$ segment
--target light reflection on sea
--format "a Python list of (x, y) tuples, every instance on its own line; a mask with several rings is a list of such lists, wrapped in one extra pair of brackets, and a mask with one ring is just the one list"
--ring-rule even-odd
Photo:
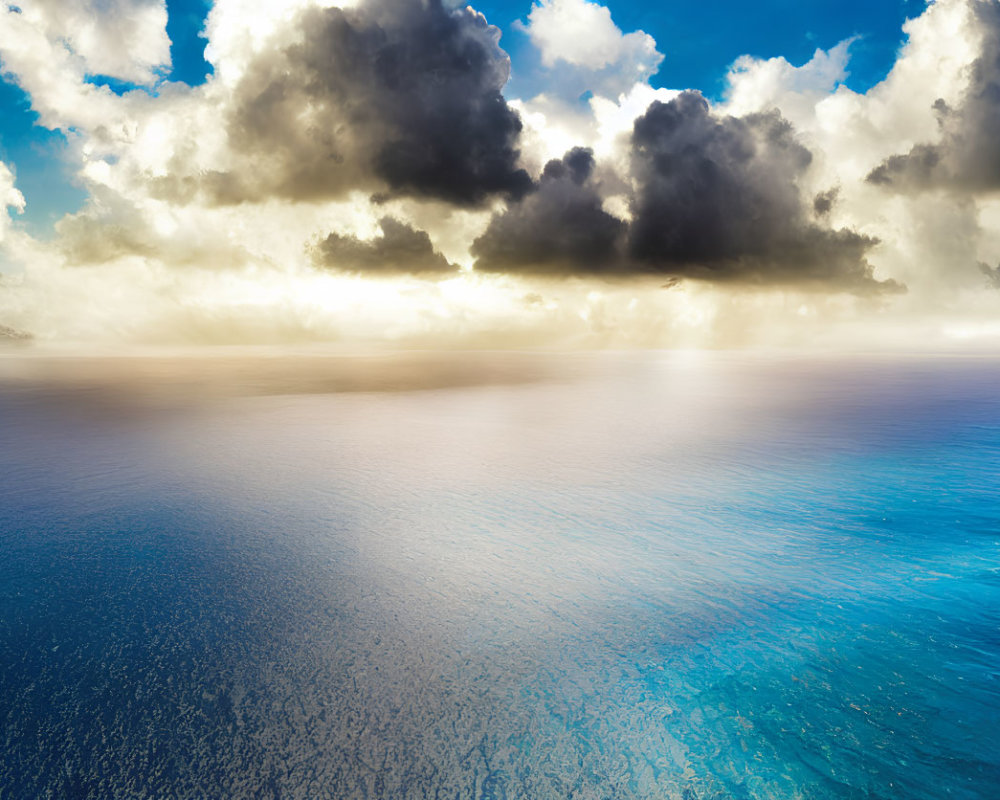
[(563, 798), (988, 798), (1000, 782), (1000, 363), (985, 358), (806, 358), (661, 353), (524, 356), (495, 353), (370, 359), (6, 362), (0, 364), (0, 711), (3, 725), (0, 797)]

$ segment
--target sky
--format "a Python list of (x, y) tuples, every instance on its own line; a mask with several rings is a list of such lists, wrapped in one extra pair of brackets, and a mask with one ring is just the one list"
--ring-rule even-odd
[(359, 342), (445, 346), (744, 346), (748, 345), (991, 346), (1000, 334), (1000, 203), (1000, 99), (1000, 3), (996, 0), (887, 0), (881, 3), (773, 0), (646, 3), (543, 0), (462, 5), (440, 0), (354, 0), (338, 6), (319, 0), (25, 0), (0, 12), (0, 200), (0, 329), (28, 333), (39, 343), (205, 344)]

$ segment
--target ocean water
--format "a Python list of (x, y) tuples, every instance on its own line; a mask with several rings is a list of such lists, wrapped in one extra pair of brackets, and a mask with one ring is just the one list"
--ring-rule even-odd
[(49, 360), (19, 355), (0, 360), (0, 798), (616, 798), (965, 798), (1000, 797), (1000, 360), (962, 357), (806, 357), (660, 353), (526, 356), (495, 353), (390, 359)]

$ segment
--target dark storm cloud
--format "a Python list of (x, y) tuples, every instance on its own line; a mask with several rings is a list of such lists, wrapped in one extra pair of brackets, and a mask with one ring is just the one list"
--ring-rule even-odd
[(331, 234), (316, 247), (314, 254), (319, 264), (335, 269), (371, 273), (383, 272), (391, 273), (443, 272), (456, 270), (456, 266), (448, 262), (443, 255), (434, 250), (431, 240), (426, 232), (416, 230), (392, 217), (385, 217), (379, 222), (382, 235), (371, 240), (361, 240), (356, 237)]
[(586, 273), (614, 271), (622, 268), (622, 247), (627, 224), (602, 210), (602, 199), (592, 178), (595, 165), (592, 150), (575, 147), (561, 159), (552, 160), (545, 166), (537, 191), (493, 218), (485, 233), (474, 242), (472, 249), (477, 269), (493, 271), (561, 273)]
[(473, 245), (477, 269), (555, 274), (656, 275), (759, 284), (812, 285), (857, 292), (901, 289), (897, 283), (875, 281), (865, 255), (876, 241), (849, 230), (832, 230), (816, 221), (830, 212), (837, 196), (835, 189), (812, 199), (803, 197), (798, 182), (811, 163), (811, 153), (796, 140), (791, 125), (775, 112), (738, 117), (716, 117), (700, 94), (687, 91), (668, 103), (654, 102), (635, 123), (632, 140), (632, 222), (628, 224), (603, 211), (599, 185), (593, 179), (593, 155), (579, 148), (548, 164), (536, 190), (493, 218), (487, 231)]
[(633, 173), (639, 188), (633, 200), (633, 219), (629, 243), (630, 259), (650, 270), (705, 279), (768, 284), (820, 284), (856, 291), (900, 288), (895, 284), (875, 282), (864, 254), (877, 242), (850, 230), (834, 230), (818, 225), (812, 217), (832, 204), (832, 196), (808, 203), (803, 197), (798, 182), (811, 163), (811, 153), (796, 140), (792, 126), (776, 111), (739, 117), (715, 117), (701, 94), (687, 91), (668, 103), (656, 102), (635, 123), (633, 133)]
[(492, 195), (520, 196), (532, 186), (527, 173), (517, 167), (520, 120), (500, 93), (509, 76), (509, 59), (498, 45), (499, 31), (471, 8), (447, 9), (440, 0), (372, 0), (355, 9), (309, 9), (298, 20), (301, 39), (292, 46), (257, 56), (242, 79), (228, 124), (230, 144), (242, 160), (240, 169), (214, 177), (208, 187), (220, 203), (275, 193), (291, 199), (332, 197), (354, 188), (444, 200), (459, 205), (476, 205)]
[(979, 20), (983, 36), (982, 52), (971, 67), (967, 91), (957, 108), (951, 108), (941, 99), (934, 104), (941, 130), (941, 141), (936, 144), (926, 143), (916, 144), (908, 153), (891, 156), (868, 175), (868, 182), (902, 191), (941, 187), (965, 191), (987, 191), (1000, 189), (1000, 55), (1000, 3), (996, 0), (983, 0), (972, 5)]

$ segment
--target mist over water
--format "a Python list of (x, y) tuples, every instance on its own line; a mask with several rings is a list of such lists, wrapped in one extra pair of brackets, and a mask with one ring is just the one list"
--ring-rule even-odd
[(481, 798), (990, 798), (1000, 779), (1000, 361), (979, 358), (806, 358), (652, 353), (548, 356), (486, 353), (372, 359), (0, 360), (0, 797)]

